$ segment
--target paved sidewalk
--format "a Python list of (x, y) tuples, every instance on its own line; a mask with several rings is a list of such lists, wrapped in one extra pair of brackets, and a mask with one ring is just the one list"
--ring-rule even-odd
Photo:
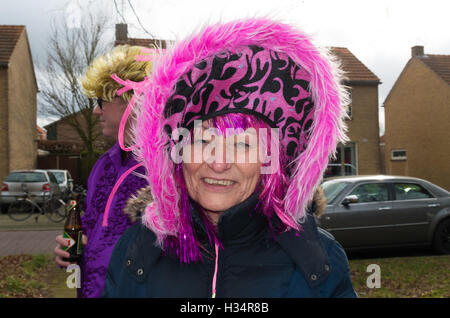
[(52, 222), (45, 216), (40, 215), (37, 221), (35, 216), (29, 217), (27, 220), (18, 222), (11, 219), (8, 215), (4, 214), (0, 214), (0, 232), (5, 231), (43, 231), (62, 230), (64, 226), (64, 221), (57, 223)]
[(53, 254), (53, 251), (56, 246), (56, 242), (55, 240), (56, 236), (61, 234), (61, 230), (53, 231), (0, 231), (0, 256), (14, 255), (27, 254), (31, 255), (40, 254)]

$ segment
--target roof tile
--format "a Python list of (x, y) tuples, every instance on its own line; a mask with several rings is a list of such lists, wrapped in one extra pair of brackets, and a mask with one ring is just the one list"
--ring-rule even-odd
[(25, 29), (25, 26), (21, 25), (0, 25), (0, 64), (8, 64), (11, 56), (20, 36)]
[(344, 70), (346, 76), (349, 81), (359, 81), (376, 82), (380, 82), (379, 78), (371, 71), (357, 58), (347, 48), (337, 47), (331, 47), (330, 52), (334, 55), (340, 60), (342, 69)]
[(417, 57), (415, 57), (419, 59), (427, 66), (445, 81), (449, 84), (450, 84), (450, 55), (439, 55), (425, 54), (427, 55)]

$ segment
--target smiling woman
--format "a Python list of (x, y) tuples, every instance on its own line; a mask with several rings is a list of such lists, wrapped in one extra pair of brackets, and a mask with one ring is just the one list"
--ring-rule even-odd
[[(181, 42), (154, 64), (153, 75), (147, 86), (132, 129), (136, 146), (134, 154), (145, 167), (149, 187), (140, 201), (142, 224), (134, 226), (123, 235), (115, 247), (109, 266), (103, 297), (355, 297), (349, 273), (347, 258), (341, 246), (327, 233), (317, 228), (313, 214), (315, 210), (312, 200), (328, 161), (338, 142), (346, 140), (344, 122), (346, 98), (331, 60), (317, 50), (303, 33), (287, 25), (264, 19), (251, 19), (207, 27), (198, 34)], [(182, 160), (172, 155), (181, 149)]]
[[(248, 131), (256, 126), (264, 127), (268, 125), (252, 116), (237, 113), (220, 116), (204, 122), (198, 135), (194, 134), (192, 148), (200, 142), (202, 146), (201, 151), (203, 158), (199, 163), (195, 163), (194, 155), (182, 164), (183, 178), (178, 179), (182, 186), (184, 181), (188, 195), (193, 201), (197, 202), (211, 222), (216, 226), (220, 216), (224, 211), (242, 202), (252, 194), (261, 183), (260, 177), (261, 167), (261, 161), (250, 161), (250, 153), (253, 149), (258, 150), (258, 145), (254, 143)], [(212, 126), (217, 130), (217, 134), (205, 137), (205, 132)], [(211, 151), (207, 153), (205, 148), (211, 145)], [(242, 132), (236, 134), (229, 132)], [(191, 155), (195, 152), (193, 148)]]

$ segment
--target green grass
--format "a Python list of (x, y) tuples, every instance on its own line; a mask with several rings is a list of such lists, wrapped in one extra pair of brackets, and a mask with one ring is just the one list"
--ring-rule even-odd
[[(349, 260), (353, 285), (360, 298), (367, 297), (374, 298), (383, 297), (387, 298), (396, 297), (408, 298), (410, 297), (433, 298), (450, 297), (450, 255), (436, 256), (410, 257), (355, 260)], [(381, 288), (368, 288), (366, 280), (373, 272), (366, 273), (367, 267), (371, 264), (376, 264), (380, 266), (381, 274)]]
[(48, 275), (48, 271), (51, 261), (49, 256), (41, 255), (34, 256), (26, 255), (21, 255), (17, 256), (6, 256), (0, 258), (0, 266), (2, 270), (0, 273), (0, 297), (49, 297), (49, 290), (45, 280)]
[(76, 298), (76, 289), (72, 289), (67, 287), (66, 282), (67, 278), (72, 273), (68, 273), (63, 269), (57, 267), (54, 270), (52, 275), (49, 280), (50, 297), (61, 298)]
[(65, 281), (68, 275), (64, 269), (60, 269), (54, 261), (54, 256), (50, 255), (15, 255), (11, 256), (0, 257), (0, 268), (2, 269), (0, 273), (0, 298), (7, 298), (11, 297), (18, 298), (38, 298), (61, 297), (75, 297), (76, 293), (75, 289), (70, 289), (65, 285)]
[[(411, 297), (450, 298), (450, 255), (437, 256), (408, 257), (349, 260), (353, 285), (360, 298), (397, 297)], [(69, 298), (76, 297), (76, 289), (69, 289), (66, 285), (66, 280), (69, 274), (64, 269), (60, 269), (55, 263), (52, 255), (21, 255), (0, 257), (0, 297), (48, 297)], [(366, 282), (371, 273), (365, 272), (370, 264), (376, 264), (380, 266), (381, 272), (381, 288), (368, 288)]]

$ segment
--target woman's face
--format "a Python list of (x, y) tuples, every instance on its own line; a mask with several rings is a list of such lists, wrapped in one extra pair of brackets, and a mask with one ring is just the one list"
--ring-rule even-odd
[[(94, 114), (98, 116), (102, 130), (103, 135), (111, 137), (117, 139), (118, 132), (122, 116), (128, 104), (120, 97), (116, 97), (110, 102), (106, 101), (102, 101), (102, 109), (97, 105), (94, 109)], [(129, 124), (127, 122), (127, 127)]]
[[(260, 178), (261, 163), (258, 158), (251, 157), (251, 152), (257, 148), (257, 143), (255, 143), (251, 133), (247, 131), (237, 135), (222, 136), (210, 135), (205, 131), (208, 127), (204, 121), (202, 129), (198, 129), (203, 133), (194, 133), (191, 147), (191, 160), (184, 160), (183, 165), (183, 173), (188, 192), (191, 198), (198, 203), (207, 211), (208, 215), (215, 225), (216, 224), (222, 212), (246, 200), (255, 190)], [(192, 150), (197, 146), (201, 147), (196, 149), (202, 149), (203, 154), (201, 162), (195, 163)], [(215, 139), (216, 148), (207, 148), (212, 146)]]

